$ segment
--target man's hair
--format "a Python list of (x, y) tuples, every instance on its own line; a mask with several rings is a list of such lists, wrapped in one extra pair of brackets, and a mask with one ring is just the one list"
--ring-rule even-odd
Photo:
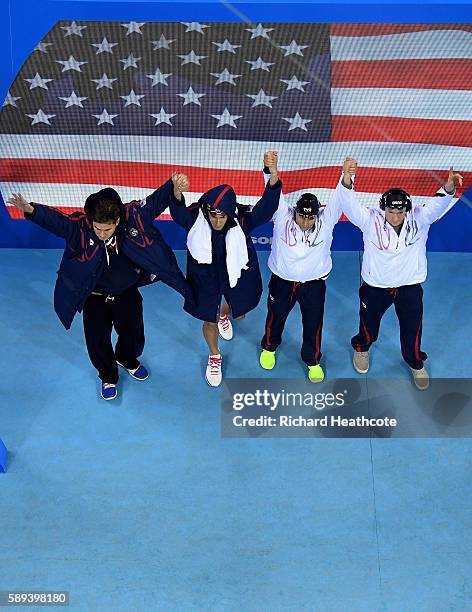
[(120, 209), (117, 203), (110, 199), (101, 199), (97, 201), (93, 211), (93, 221), (100, 223), (116, 223), (116, 222), (120, 216)]

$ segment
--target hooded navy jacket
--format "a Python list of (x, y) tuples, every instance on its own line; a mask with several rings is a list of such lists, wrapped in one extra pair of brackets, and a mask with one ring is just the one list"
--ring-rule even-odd
[[(247, 270), (242, 270), (241, 275), (235, 287), (230, 288), (226, 262), (226, 231), (235, 225), (234, 219), (229, 216), (224, 228), (218, 232), (212, 228), (212, 262), (208, 264), (198, 263), (187, 250), (187, 279), (191, 288), (185, 301), (184, 309), (193, 316), (205, 321), (215, 321), (222, 294), (231, 306), (233, 317), (240, 317), (256, 307), (262, 295), (262, 282), (257, 254), (250, 233), (255, 228), (269, 221), (277, 209), (282, 185), (279, 179), (272, 188), (268, 182), (262, 197), (252, 209), (247, 206), (239, 206), (235, 215), (245, 235), (249, 259)], [(169, 207), (173, 220), (189, 231), (197, 219), (200, 208), (199, 203), (186, 207), (184, 197), (180, 203), (172, 194)], [(204, 202), (207, 195), (215, 190), (214, 188), (202, 196), (199, 201)], [(219, 208), (226, 212), (232, 212), (219, 204)]]
[[(66, 329), (69, 329), (76, 313), (81, 311), (86, 300), (95, 287), (105, 265), (105, 246), (93, 230), (91, 214), (98, 194), (92, 194), (87, 200), (83, 211), (67, 215), (54, 208), (33, 203), (34, 213), (25, 213), (25, 217), (45, 229), (66, 240), (66, 247), (62, 258), (54, 291), (54, 306), (56, 313)], [(188, 291), (188, 287), (171, 248), (166, 244), (160, 232), (153, 224), (153, 220), (157, 217), (168, 207), (170, 198), (173, 193), (173, 182), (169, 180), (144, 200), (131, 202), (123, 205), (117, 193), (112, 189), (102, 190), (99, 194), (114, 200), (120, 208), (120, 222), (116, 231), (119, 247), (126, 256), (137, 265), (140, 270), (137, 285), (142, 286), (161, 280), (166, 284), (185, 296)]]

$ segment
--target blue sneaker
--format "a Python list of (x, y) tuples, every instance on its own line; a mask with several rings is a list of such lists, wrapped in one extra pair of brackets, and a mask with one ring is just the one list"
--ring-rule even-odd
[(101, 397), (105, 400), (112, 400), (116, 398), (117, 396), (117, 388), (115, 384), (102, 382), (101, 391)]
[(117, 361), (117, 364), (127, 370), (127, 371), (133, 378), (137, 380), (142, 381), (146, 380), (149, 376), (149, 373), (145, 367), (141, 364), (139, 364), (137, 368), (131, 369), (126, 368), (124, 365)]

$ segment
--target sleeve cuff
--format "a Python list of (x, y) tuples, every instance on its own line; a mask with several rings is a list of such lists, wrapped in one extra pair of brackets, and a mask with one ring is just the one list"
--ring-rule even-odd
[(282, 187), (282, 183), (279, 177), (276, 182), (274, 186), (270, 185), (270, 180), (267, 184), (270, 190), (271, 189), (278, 189)]
[(172, 188), (171, 195), (171, 203), (177, 206), (185, 206), (185, 197), (182, 193), (182, 198), (180, 202), (175, 196), (173, 189)]
[(33, 211), (29, 213), (28, 212), (24, 212), (24, 218), (28, 220), (32, 220), (34, 217), (36, 213), (36, 208), (34, 204), (32, 202), (29, 204), (33, 206)]

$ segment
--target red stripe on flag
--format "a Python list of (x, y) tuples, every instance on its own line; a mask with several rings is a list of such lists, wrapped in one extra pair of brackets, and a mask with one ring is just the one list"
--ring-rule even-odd
[(433, 30), (462, 30), (472, 32), (472, 24), (387, 24), (389, 23), (369, 24), (340, 23), (336, 24), (331, 24), (330, 29), (331, 36), (374, 36), (395, 34), (413, 32)]
[[(260, 196), (264, 190), (262, 170), (243, 170), (200, 168), (141, 163), (88, 160), (5, 159), (0, 171), (0, 181), (17, 183), (30, 182), (61, 184), (107, 184), (117, 186), (137, 187), (153, 190), (169, 179), (172, 173), (178, 170), (188, 175), (192, 192), (203, 192), (214, 186), (224, 183), (231, 185), (239, 196)], [(437, 189), (447, 179), (447, 170), (443, 169), (434, 170), (367, 167), (370, 160), (358, 159), (361, 169), (356, 180), (356, 189), (361, 192), (382, 193), (393, 185), (400, 186), (414, 194), (421, 195), (433, 195)], [(338, 165), (281, 172), (285, 193), (308, 188), (335, 188), (339, 179), (342, 162), (341, 158)], [(472, 172), (462, 172), (465, 186), (472, 183)], [(346, 156), (349, 155), (349, 143), (346, 142)]]
[[(364, 166), (359, 159), (360, 169), (356, 179), (356, 191), (379, 194), (394, 186), (400, 186), (407, 191), (413, 194), (425, 196), (432, 196), (447, 179), (447, 170), (443, 169), (432, 171), (421, 169), (408, 169), (376, 168)], [(340, 175), (340, 166), (335, 167), (319, 168), (288, 172), (283, 172), (281, 176), (283, 183), (284, 194), (310, 187), (317, 188), (332, 188), (336, 185)], [(461, 172), (464, 178), (464, 185), (469, 185), (472, 180), (472, 172)], [(347, 143), (346, 148), (347, 155), (350, 149)], [(462, 194), (462, 190), (456, 194), (458, 198)], [(364, 164), (369, 162), (365, 159)]]
[(413, 119), (390, 117), (368, 116), (332, 116), (332, 141), (368, 141), (417, 143), (469, 147), (471, 139), (472, 127), (472, 121), (459, 120)]
[(422, 59), (400, 60), (346, 60), (332, 62), (332, 87), (341, 88), (401, 88), (459, 90), (472, 90), (472, 59), (456, 59)]

